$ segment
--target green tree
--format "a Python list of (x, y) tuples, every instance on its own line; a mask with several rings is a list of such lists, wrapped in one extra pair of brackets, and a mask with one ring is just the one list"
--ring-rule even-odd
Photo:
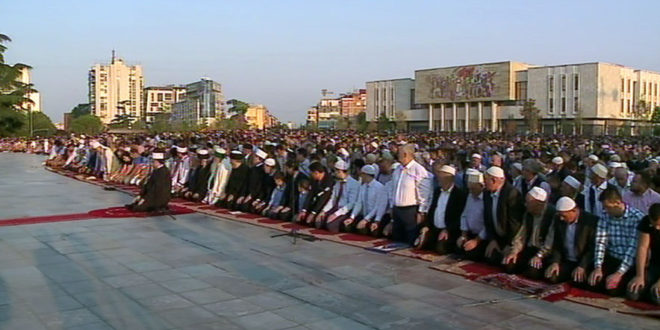
[(392, 125), (392, 121), (383, 113), (378, 117), (377, 126), (377, 130), (380, 131), (385, 131), (391, 129)]
[[(38, 112), (32, 112), (32, 132), (29, 132), (29, 128), (28, 125), (24, 125), (21, 129), (19, 135), (26, 136), (30, 136), (31, 134), (35, 136), (50, 136), (56, 133), (57, 129), (49, 117), (45, 114), (41, 112), (37, 111)], [(30, 116), (30, 113), (25, 113), (25, 121), (28, 122), (28, 116)]]
[(245, 102), (236, 99), (232, 99), (228, 101), (227, 100), (227, 104), (232, 106), (228, 109), (229, 114), (230, 113), (231, 113), (239, 115), (245, 115), (249, 107), (249, 104)]
[(367, 131), (368, 127), (368, 123), (366, 117), (366, 112), (360, 112), (356, 117), (357, 127), (356, 127), (359, 131), (363, 132)]
[(18, 80), (23, 70), (31, 68), (27, 65), (19, 63), (12, 65), (5, 63), (4, 57), (4, 53), (7, 49), (6, 43), (12, 40), (6, 35), (0, 33), (0, 136), (15, 135), (26, 123), (24, 116), (20, 113), (23, 109), (24, 105), (32, 103), (28, 96), (32, 92), (36, 92), (31, 84), (26, 84)]
[(71, 132), (79, 134), (96, 135), (102, 132), (104, 127), (100, 119), (94, 115), (88, 114), (89, 115), (84, 115), (74, 119), (71, 122)]
[(535, 99), (529, 99), (524, 102), (523, 107), (520, 111), (521, 116), (522, 115), (530, 133), (534, 134), (538, 132), (539, 124), (540, 109), (535, 106)]
[(79, 104), (71, 110), (71, 114), (72, 118), (77, 118), (83, 115), (91, 114), (91, 105), (88, 103), (82, 103), (84, 104)]

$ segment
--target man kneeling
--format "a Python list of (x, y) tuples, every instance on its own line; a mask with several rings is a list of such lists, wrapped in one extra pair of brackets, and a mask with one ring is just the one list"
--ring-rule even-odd
[(171, 182), (170, 173), (166, 166), (164, 166), (165, 154), (161, 152), (154, 152), (152, 156), (153, 160), (153, 171), (148, 178), (139, 195), (132, 204), (125, 205), (129, 210), (137, 212), (147, 212), (165, 210), (171, 197)]

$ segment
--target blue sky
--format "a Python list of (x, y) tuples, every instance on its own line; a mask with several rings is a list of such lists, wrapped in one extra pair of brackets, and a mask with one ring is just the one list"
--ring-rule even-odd
[(204, 76), (222, 83), (226, 97), (264, 104), (283, 121), (304, 122), (307, 108), (318, 100), (321, 89), (326, 88), (337, 93), (363, 87), (366, 81), (392, 78), (413, 77), (416, 69), (475, 63), (514, 60), (541, 65), (604, 61), (660, 72), (659, 1), (413, 1), (308, 1), (118, 0), (53, 1), (47, 0), (0, 1), (0, 32), (12, 37), (6, 59), (9, 63), (20, 62), (34, 66), (33, 81), (42, 94), (44, 111), (56, 122), (76, 104), (87, 102), (87, 71), (93, 63), (109, 61), (112, 48), (130, 64), (142, 64), (147, 85), (191, 83)]

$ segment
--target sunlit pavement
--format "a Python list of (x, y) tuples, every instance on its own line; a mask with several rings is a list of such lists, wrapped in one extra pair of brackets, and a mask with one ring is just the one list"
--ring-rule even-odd
[[(294, 246), (288, 237), (270, 238), (276, 231), (198, 214), (170, 217), (88, 220), (5, 227), (0, 228), (0, 329), (288, 329), (355, 329), (530, 328), (589, 328), (600, 329), (623, 328), (659, 328), (660, 322), (649, 318), (626, 316), (568, 302), (549, 303), (537, 300), (520, 300), (470, 307), (464, 305), (488, 299), (515, 298), (520, 295), (464, 280), (460, 277), (428, 269), (428, 262), (373, 253), (357, 248), (323, 241), (309, 242), (298, 240)], [(41, 168), (42, 156), (0, 153), (0, 219), (76, 213), (125, 204), (131, 200), (129, 196), (51, 173)]]

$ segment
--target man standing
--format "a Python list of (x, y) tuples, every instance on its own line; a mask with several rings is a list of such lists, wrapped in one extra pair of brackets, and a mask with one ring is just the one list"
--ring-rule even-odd
[(455, 168), (448, 165), (442, 165), (438, 162), (433, 167), (434, 173), (438, 182), (438, 186), (433, 193), (429, 216), (423, 224), (418, 237), (415, 243), (415, 247), (422, 249), (434, 250), (441, 255), (456, 251), (456, 246), (455, 244), (461, 233), (460, 226), (460, 218), (464, 208), (466, 200), (466, 193), (461, 189), (454, 185), (454, 179), (456, 172)]
[(414, 160), (415, 148), (414, 144), (407, 144), (398, 149), (398, 159), (401, 165), (394, 170), (391, 188), (391, 205), (393, 205), (392, 215), (393, 221), (392, 234), (395, 241), (404, 242), (408, 244), (413, 245), (418, 232), (418, 225), (424, 221), (428, 212), (430, 205), (430, 200), (432, 193), (432, 181), (430, 173), (422, 166)]
[(484, 195), (484, 217), (487, 235), (490, 241), (485, 252), (485, 256), (490, 263), (499, 265), (504, 264), (504, 257), (520, 253), (523, 247), (523, 243), (522, 220), (524, 212), (524, 201), (519, 191), (506, 181), (504, 172), (501, 168), (493, 166), (487, 170), (485, 178), (485, 183), (487, 191)]
[[(595, 237), (598, 218), (580, 209), (573, 199), (569, 197), (563, 197), (558, 200), (556, 207), (557, 215), (552, 227), (553, 239), (552, 248), (549, 252), (549, 265), (545, 272), (545, 276), (550, 282), (557, 283), (571, 281), (574, 285), (581, 286), (586, 285), (587, 275), (593, 262)], [(539, 259), (543, 258), (546, 251), (542, 251), (537, 254)]]
[(634, 276), (634, 269), (630, 269), (634, 265), (637, 243), (637, 228), (644, 215), (638, 210), (628, 206), (623, 202), (620, 192), (616, 187), (609, 187), (599, 195), (604, 209), (603, 216), (597, 225), (594, 268), (589, 279), (589, 286), (600, 291), (606, 291), (615, 296), (621, 295), (625, 290), (629, 280)]

